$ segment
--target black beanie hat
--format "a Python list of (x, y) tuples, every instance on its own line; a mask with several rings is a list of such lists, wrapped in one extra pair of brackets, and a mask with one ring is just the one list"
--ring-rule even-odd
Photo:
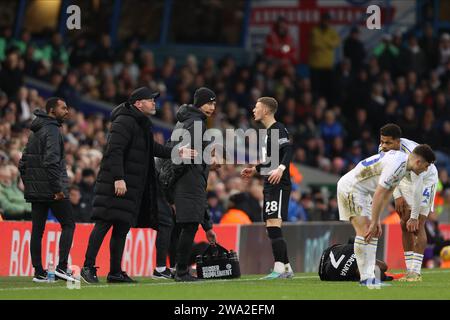
[(211, 90), (205, 87), (200, 87), (202, 88), (197, 89), (194, 94), (194, 106), (198, 108), (209, 102), (215, 101), (216, 97), (215, 93)]

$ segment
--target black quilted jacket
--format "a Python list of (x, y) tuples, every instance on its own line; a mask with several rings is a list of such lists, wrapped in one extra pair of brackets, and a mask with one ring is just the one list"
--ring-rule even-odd
[(32, 131), (22, 157), (19, 163), (19, 168), (25, 188), (24, 197), (29, 202), (37, 202), (50, 201), (54, 199), (54, 195), (59, 192), (64, 192), (66, 198), (68, 198), (68, 179), (66, 167), (63, 136), (60, 131), (60, 123), (55, 119), (48, 116), (43, 110), (35, 110), (36, 117), (31, 126)]

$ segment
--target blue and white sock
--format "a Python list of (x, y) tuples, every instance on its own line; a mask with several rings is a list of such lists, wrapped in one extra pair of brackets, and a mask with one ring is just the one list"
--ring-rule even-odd
[(375, 278), (375, 273), (376, 255), (378, 240), (378, 238), (372, 238), (368, 244), (367, 245), (367, 250), (366, 248), (367, 256), (366, 255), (367, 263), (367, 273), (371, 275), (370, 276), (371, 278)]
[(421, 269), (424, 255), (414, 252), (412, 262), (412, 267), (411, 271), (417, 274), (421, 274)]
[(404, 254), (405, 262), (407, 270), (407, 272), (410, 272), (412, 268), (413, 258), (414, 251), (405, 251)]
[(364, 237), (360, 236), (356, 236), (355, 238), (354, 247), (354, 251), (356, 258), (357, 263), (360, 274), (360, 280), (362, 281), (367, 279), (371, 277), (371, 275), (367, 273), (367, 248), (368, 244), (365, 242)]

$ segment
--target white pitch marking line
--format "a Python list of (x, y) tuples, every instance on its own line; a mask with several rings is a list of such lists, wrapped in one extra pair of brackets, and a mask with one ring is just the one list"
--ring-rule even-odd
[[(144, 283), (139, 284), (106, 285), (90, 285), (86, 284), (82, 285), (82, 288), (94, 288), (121, 287), (126, 287), (149, 286), (161, 286), (183, 284), (187, 283), (172, 282), (161, 282), (159, 283)], [(206, 283), (208, 284), (213, 283), (236, 282), (243, 282), (254, 281), (258, 282), (261, 281), (258, 277), (253, 279), (238, 279), (208, 280), (188, 283), (186, 284), (202, 284)], [(11, 288), (0, 288), (0, 292), (9, 291), (34, 290), (62, 289), (66, 288), (63, 286), (53, 286), (49, 287), (42, 286), (38, 287), (33, 287)], [(293, 279), (311, 279), (318, 278), (318, 276), (298, 276)]]
[[(82, 288), (94, 288), (121, 287), (125, 287), (148, 286), (161, 286), (183, 284), (187, 283), (171, 282), (161, 282), (159, 283), (142, 283), (138, 284), (106, 285), (83, 285)], [(236, 279), (210, 280), (188, 283), (189, 284), (215, 283), (232, 282), (244, 282), (255, 281), (257, 282), (262, 281), (258, 278), (251, 279)], [(31, 290), (37, 290), (60, 289), (65, 289), (65, 286), (53, 287), (45, 287), (33, 287), (11, 288), (0, 288), (0, 292), (14, 291)], [(422, 273), (426, 274), (443, 273), (449, 273), (450, 270), (442, 270), (438, 271), (430, 270), (422, 270)], [(294, 279), (315, 279), (320, 278), (317, 276), (295, 276)]]

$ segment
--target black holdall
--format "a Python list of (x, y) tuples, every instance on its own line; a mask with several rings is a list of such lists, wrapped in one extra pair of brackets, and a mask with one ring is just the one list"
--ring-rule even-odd
[(229, 251), (223, 247), (216, 243), (215, 245), (210, 245), (202, 255), (197, 255), (196, 260), (197, 277), (203, 279), (222, 279), (239, 278), (241, 274), (237, 253), (232, 250)]

